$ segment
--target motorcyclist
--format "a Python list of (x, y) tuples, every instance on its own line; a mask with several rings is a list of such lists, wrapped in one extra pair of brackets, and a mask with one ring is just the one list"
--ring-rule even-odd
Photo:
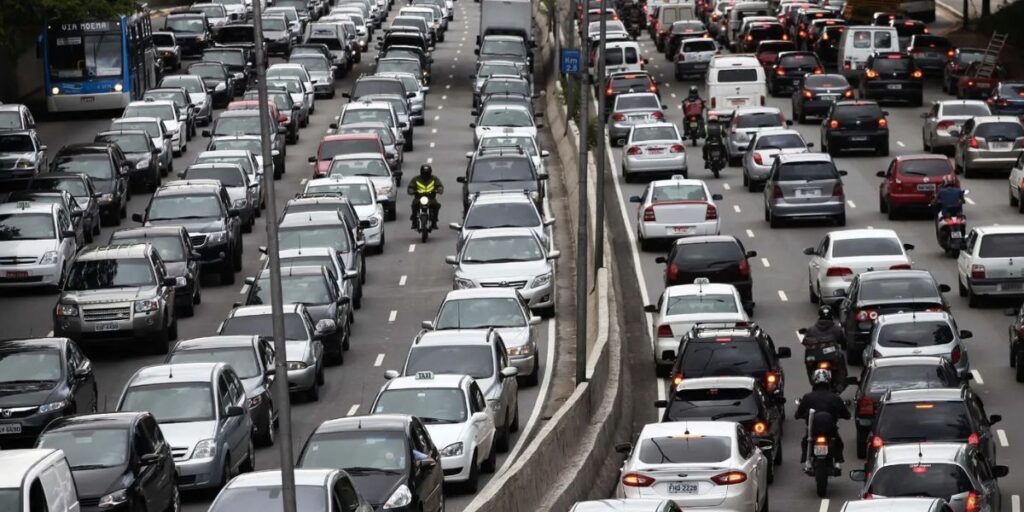
[(720, 154), (724, 157), (724, 132), (722, 124), (718, 122), (717, 116), (709, 113), (705, 128), (705, 143), (702, 149), (705, 170), (710, 168), (710, 160), (709, 156), (711, 148), (717, 148), (721, 150)]
[(818, 320), (807, 329), (804, 337), (803, 344), (806, 345), (816, 343), (831, 342), (845, 348), (846, 344), (845, 332), (841, 325), (835, 321), (833, 308), (828, 305), (821, 305), (818, 310)]
[[(824, 435), (833, 440), (832, 446), (837, 467), (844, 462), (843, 451), (844, 447), (837, 424), (839, 419), (850, 419), (851, 415), (842, 399), (830, 389), (832, 376), (829, 370), (817, 369), (812, 376), (812, 390), (801, 398), (795, 415), (796, 419), (807, 419), (811, 409), (815, 411), (811, 424), (811, 432), (813, 436)], [(801, 459), (801, 465), (807, 461), (808, 438), (804, 437), (802, 442)]]
[(943, 178), (940, 188), (936, 193), (931, 205), (934, 209), (934, 213), (938, 216), (942, 217), (959, 216), (963, 214), (964, 192), (952, 177), (947, 176)]
[(411, 215), (412, 229), (416, 230), (419, 229), (417, 212), (419, 207), (419, 201), (420, 197), (427, 197), (430, 202), (430, 216), (431, 224), (430, 229), (437, 229), (438, 213), (440, 206), (436, 196), (444, 193), (444, 186), (440, 179), (433, 175), (432, 168), (429, 164), (425, 164), (420, 167), (420, 171), (419, 175), (410, 181), (406, 192), (414, 197), (411, 206)]
[(694, 85), (689, 87), (689, 93), (687, 97), (683, 99), (682, 106), (685, 122), (684, 126), (687, 131), (689, 130), (689, 118), (696, 117), (701, 124), (705, 106), (704, 100), (700, 97), (698, 87)]
[[(835, 321), (833, 308), (828, 305), (821, 305), (818, 310), (818, 320), (806, 329), (802, 341), (805, 351), (805, 361), (810, 375), (812, 369), (819, 369), (822, 362), (828, 362), (831, 367), (831, 382), (840, 384), (840, 386), (833, 386), (833, 390), (841, 390), (846, 381), (847, 367), (845, 351), (847, 342), (844, 329), (839, 323)], [(814, 360), (807, 361), (812, 352)]]

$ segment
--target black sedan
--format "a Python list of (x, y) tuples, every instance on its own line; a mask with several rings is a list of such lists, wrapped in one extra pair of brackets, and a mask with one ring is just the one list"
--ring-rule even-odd
[(808, 116), (821, 116), (826, 114), (833, 103), (839, 100), (854, 98), (854, 91), (846, 78), (839, 74), (807, 74), (804, 78), (800, 87), (795, 88), (792, 98), (792, 118), (801, 123), (806, 122)]
[(97, 192), (90, 177), (79, 174), (49, 174), (38, 176), (29, 182), (28, 190), (35, 192), (54, 192), (65, 191), (69, 192), (77, 203), (82, 212), (82, 222), (85, 233), (91, 233), (88, 237), (91, 242), (91, 237), (99, 234), (101, 227), (99, 205), (96, 197)]
[(775, 64), (767, 75), (767, 86), (769, 93), (773, 96), (778, 96), (790, 91), (798, 89), (805, 76), (809, 74), (822, 74), (825, 69), (815, 53), (808, 51), (780, 52)]
[(1001, 115), (1024, 116), (1024, 82), (1018, 81), (1001, 81), (993, 89), (991, 96), (986, 100), (993, 115)]
[(864, 100), (843, 100), (832, 104), (821, 125), (820, 146), (823, 151), (835, 157), (840, 151), (850, 149), (870, 149), (880, 156), (889, 156), (889, 134), (887, 112), (882, 111), (876, 102)]
[(115, 510), (179, 510), (180, 498), (176, 483), (175, 466), (170, 447), (152, 415), (146, 411), (125, 413), (94, 414), (62, 418), (51, 423), (38, 439), (37, 448), (61, 449), (70, 465), (82, 512), (91, 512)]
[(203, 81), (208, 93), (211, 97), (215, 107), (224, 107), (234, 99), (235, 83), (233, 74), (228, 72), (227, 68), (222, 64), (218, 62), (196, 62), (187, 67), (188, 74), (199, 76)]
[(860, 98), (873, 99), (880, 101), (905, 101), (914, 106), (920, 106), (923, 101), (923, 71), (918, 68), (912, 56), (900, 53), (877, 53), (870, 56), (860, 74), (859, 78)]

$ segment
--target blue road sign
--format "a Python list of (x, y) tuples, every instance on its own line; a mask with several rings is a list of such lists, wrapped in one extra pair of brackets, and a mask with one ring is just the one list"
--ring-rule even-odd
[(561, 54), (561, 73), (566, 74), (580, 74), (580, 68), (581, 54), (579, 49), (575, 48), (569, 48), (567, 49), (562, 49)]

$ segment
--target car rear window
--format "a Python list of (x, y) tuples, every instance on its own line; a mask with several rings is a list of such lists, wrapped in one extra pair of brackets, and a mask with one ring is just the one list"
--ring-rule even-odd
[(350, 140), (344, 140), (324, 141), (319, 152), (319, 160), (331, 160), (334, 156), (341, 155), (359, 153), (380, 153), (380, 144), (377, 140), (371, 139), (354, 139)]
[(983, 138), (990, 142), (1011, 142), (1021, 137), (1024, 137), (1024, 126), (1018, 123), (1006, 122), (994, 122), (979, 124), (975, 129), (973, 135), (976, 137)]
[(970, 103), (949, 103), (951, 104), (946, 104), (941, 107), (941, 116), (985, 116), (990, 115), (990, 111), (988, 107), (982, 104)]
[(774, 24), (772, 25), (757, 26), (750, 29), (749, 34), (751, 38), (759, 40), (775, 38), (776, 37), (782, 37), (785, 32), (781, 25)]
[(744, 68), (723, 69), (718, 71), (717, 75), (717, 79), (719, 83), (758, 82), (758, 76), (757, 69), (752, 67)]
[(929, 278), (909, 278), (868, 279), (861, 281), (858, 296), (861, 300), (911, 299), (916, 298), (925, 299), (937, 297), (939, 293), (934, 282)]
[(760, 44), (758, 48), (758, 53), (778, 53), (784, 51), (790, 51), (795, 50), (795, 45), (791, 42), (785, 41), (783, 42), (773, 42)]
[(710, 262), (723, 261), (738, 261), (746, 257), (737, 243), (729, 241), (716, 242), (683, 244), (677, 246), (672, 260), (683, 268), (692, 267), (703, 267)]
[(867, 104), (837, 105), (833, 110), (832, 117), (839, 120), (867, 120), (878, 119), (884, 116), (878, 104)]
[(621, 77), (613, 77), (611, 80), (611, 85), (614, 89), (623, 91), (632, 89), (641, 92), (646, 90), (648, 86), (648, 77), (644, 76), (634, 76), (629, 78)]
[(914, 39), (910, 50), (919, 49), (946, 50), (952, 47), (950, 41), (945, 37), (921, 35), (917, 35)]
[(895, 26), (898, 36), (903, 37), (909, 37), (920, 34), (926, 33), (926, 28), (924, 24), (911, 21), (900, 23)]
[(932, 464), (902, 464), (885, 466), (877, 470), (866, 493), (878, 496), (923, 496), (947, 499), (954, 495), (974, 489), (967, 475), (960, 466), (948, 463)]
[(625, 63), (634, 63), (638, 62), (638, 56), (637, 49), (632, 47), (625, 47), (623, 48), (611, 48), (606, 54), (606, 64), (611, 65), (620, 65), (624, 63), (623, 57), (625, 56)]
[(943, 388), (958, 385), (948, 378), (948, 374), (940, 365), (930, 366), (904, 366), (879, 367), (872, 370), (867, 383), (867, 393), (883, 393), (889, 390), (897, 390)]
[(751, 113), (741, 114), (735, 117), (734, 124), (734, 128), (757, 128), (778, 127), (782, 126), (784, 122), (781, 114), (777, 112), (765, 112), (761, 113)]
[(691, 41), (684, 43), (682, 52), (711, 52), (716, 51), (717, 48), (715, 43), (711, 40), (701, 40), (697, 41)]
[(697, 185), (687, 185), (681, 184), (679, 185), (664, 185), (655, 187), (652, 194), (652, 201), (673, 201), (678, 200), (701, 201), (705, 201), (707, 197), (703, 186)]
[(706, 436), (683, 435), (671, 437), (657, 437), (645, 439), (641, 442), (638, 455), (641, 462), (648, 464), (683, 463), (715, 463), (725, 461), (730, 457), (732, 450), (732, 442), (729, 437), (721, 436)]
[(972, 426), (966, 404), (961, 401), (947, 401), (923, 402), (902, 402), (885, 404), (878, 417), (875, 432), (882, 437), (885, 442), (896, 442), (903, 443), (910, 442), (966, 440), (972, 433)]
[(671, 30), (673, 34), (680, 34), (688, 32), (699, 32), (705, 30), (704, 23), (697, 21), (677, 21), (672, 24), (672, 28)]
[(961, 65), (966, 65), (971, 63), (976, 62), (981, 60), (984, 54), (981, 50), (972, 50), (970, 51), (962, 51), (957, 55), (957, 59)]
[(788, 134), (769, 135), (765, 135), (758, 137), (755, 149), (776, 149), (799, 148), (806, 148), (806, 144), (798, 134), (786, 133)]
[(832, 242), (832, 258), (845, 257), (870, 256), (896, 256), (903, 255), (903, 249), (899, 241), (895, 238), (883, 237), (875, 238), (859, 238), (836, 240)]
[(998, 94), (1001, 96), (1013, 96), (1024, 97), (1024, 84), (1001, 84), (998, 89)]
[(805, 78), (804, 85), (807, 88), (825, 88), (829, 89), (838, 88), (845, 88), (849, 87), (849, 82), (843, 77), (839, 75), (810, 75)]
[(644, 95), (630, 96), (617, 96), (615, 103), (615, 110), (647, 109), (656, 110), (660, 110), (661, 106), (660, 102), (656, 95), (649, 94)]
[(759, 412), (758, 405), (753, 390), (742, 388), (703, 388), (699, 389), (684, 389), (674, 393), (668, 413), (669, 418), (673, 421), (688, 420), (723, 420), (740, 421), (758, 416)]
[(936, 159), (914, 159), (902, 161), (899, 165), (899, 173), (902, 175), (925, 176), (943, 176), (954, 172), (953, 164), (949, 159), (941, 158)]
[(989, 234), (984, 236), (981, 241), (981, 246), (978, 254), (980, 258), (1007, 258), (1020, 257), (1024, 256), (1024, 233), (1006, 233), (1004, 234)]
[(833, 162), (794, 162), (779, 165), (774, 178), (778, 181), (802, 181), (825, 180), (837, 179), (838, 175), (835, 170)]
[(358, 80), (355, 84), (352, 94), (353, 98), (376, 94), (396, 94), (404, 96), (406, 93), (400, 80)]
[(730, 337), (723, 337), (710, 340), (694, 341), (687, 343), (681, 358), (681, 370), (684, 375), (697, 377), (706, 376), (748, 376), (754, 372), (762, 372), (768, 370), (769, 366), (761, 348), (755, 340)]
[(633, 128), (631, 141), (636, 142), (653, 141), (658, 140), (679, 141), (680, 139), (677, 130), (672, 126), (645, 126), (641, 125)]
[(817, 60), (813, 55), (803, 54), (799, 54), (795, 55), (782, 55), (779, 59), (779, 66), (788, 68), (813, 69), (818, 64)]
[(871, 66), (872, 69), (880, 73), (907, 72), (913, 70), (913, 63), (912, 59), (899, 57), (895, 58), (890, 58), (879, 58), (874, 60)]
[(705, 294), (701, 295), (681, 295), (667, 298), (666, 315), (674, 315), (711, 314), (734, 313), (738, 312), (735, 296), (729, 294)]
[(953, 342), (954, 334), (947, 322), (916, 321), (918, 322), (896, 323), (883, 325), (878, 331), (877, 340), (880, 346), (894, 348), (907, 348), (943, 345)]

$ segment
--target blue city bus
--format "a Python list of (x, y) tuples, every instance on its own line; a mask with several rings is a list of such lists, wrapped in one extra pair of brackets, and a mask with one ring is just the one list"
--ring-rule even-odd
[(131, 101), (141, 99), (147, 89), (155, 86), (158, 79), (157, 70), (160, 64), (153, 44), (151, 20), (148, 13), (141, 12), (107, 21), (50, 22), (39, 37), (44, 71), (44, 88), (49, 112), (93, 111), (122, 109)]

